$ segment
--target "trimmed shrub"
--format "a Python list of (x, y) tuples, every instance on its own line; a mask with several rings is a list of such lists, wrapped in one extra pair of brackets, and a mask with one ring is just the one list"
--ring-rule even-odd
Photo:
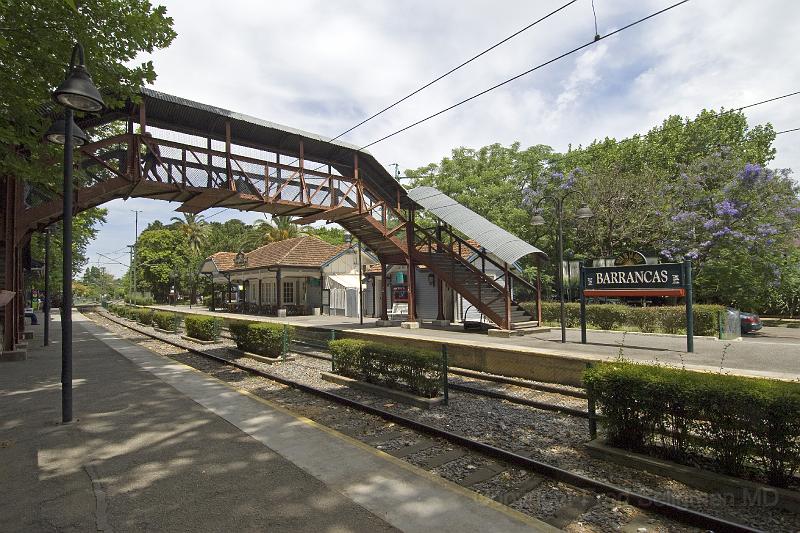
[[(645, 332), (678, 334), (686, 332), (686, 317), (685, 306), (635, 307), (617, 304), (588, 304), (586, 308), (587, 326), (596, 329), (623, 330), (632, 329)], [(697, 304), (693, 306), (694, 335), (719, 336), (720, 322), (724, 316), (725, 310), (724, 306)], [(560, 323), (560, 310), (558, 302), (542, 302), (542, 319), (544, 323), (555, 324)], [(575, 302), (565, 303), (566, 327), (580, 328), (580, 304)], [(520, 305), (536, 317), (536, 302), (525, 302)]]
[(708, 456), (718, 470), (728, 474), (741, 476), (748, 471), (760, 471), (770, 484), (786, 486), (800, 465), (800, 383), (696, 372), (672, 368), (626, 362), (600, 363), (586, 371), (584, 380), (602, 411), (608, 444), (629, 450), (667, 456), (672, 459), (689, 463), (693, 457)]
[[(232, 321), (229, 326), (230, 333), (237, 346), (241, 350), (268, 357), (280, 357), (283, 353), (284, 324), (280, 324), (261, 322), (252, 322)], [(294, 327), (286, 326), (287, 346), (294, 336)]]
[(155, 326), (163, 330), (173, 331), (177, 331), (180, 322), (180, 318), (178, 314), (164, 311), (156, 311), (152, 317), (152, 321)]
[(139, 308), (136, 319), (137, 319), (137, 322), (143, 325), (152, 325), (153, 321), (154, 310), (147, 308)]
[(221, 328), (221, 320), (215, 317), (198, 315), (189, 315), (184, 318), (184, 323), (187, 336), (201, 340), (212, 341), (218, 338)]
[(405, 390), (421, 396), (432, 398), (438, 396), (442, 383), (442, 360), (438, 352), (386, 345), (376, 342), (348, 339), (330, 341), (329, 346), (333, 359), (333, 372), (359, 380), (397, 389)]

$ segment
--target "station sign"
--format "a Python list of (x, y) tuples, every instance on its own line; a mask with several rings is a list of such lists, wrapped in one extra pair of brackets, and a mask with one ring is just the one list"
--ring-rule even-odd
[(684, 287), (684, 266), (680, 263), (665, 263), (663, 264), (601, 267), (584, 267), (584, 287), (588, 290), (626, 290), (649, 289), (679, 289)]

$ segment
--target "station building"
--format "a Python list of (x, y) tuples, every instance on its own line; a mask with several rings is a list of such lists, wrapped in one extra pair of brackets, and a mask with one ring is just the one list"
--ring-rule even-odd
[[(301, 236), (264, 245), (248, 253), (219, 252), (207, 258), (199, 271), (211, 278), (213, 298), (211, 304), (212, 309), (252, 314), (277, 315), (285, 311), (288, 316), (320, 314), (340, 315), (357, 317), (359, 313), (358, 285), (359, 281), (357, 246), (348, 245), (332, 245), (314, 236)], [(363, 250), (361, 261), (363, 267), (368, 267), (378, 261), (369, 251)]]

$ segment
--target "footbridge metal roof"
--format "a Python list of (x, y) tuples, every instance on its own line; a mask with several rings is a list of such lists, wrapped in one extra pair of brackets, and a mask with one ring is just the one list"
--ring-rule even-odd
[[(404, 209), (410, 205), (404, 189), (382, 164), (367, 150), (360, 150), (358, 145), (275, 123), (270, 121), (146, 88), (140, 88), (141, 101), (145, 107), (146, 125), (224, 141), (226, 137), (226, 121), (230, 126), (231, 141), (236, 144), (261, 148), (269, 147), (296, 156), (299, 152), (302, 140), (304, 157), (311, 161), (329, 161), (337, 171), (346, 176), (353, 176), (354, 154), (358, 154), (359, 174), (364, 180), (386, 199), (400, 204)], [(91, 127), (122, 119), (138, 119), (139, 104), (129, 100), (124, 107), (108, 110), (99, 116), (85, 118), (77, 122), (82, 127)]]
[(537, 248), (522, 240), (456, 201), (434, 187), (424, 186), (407, 191), (409, 198), (441, 220), (480, 244), (485, 249), (510, 265), (525, 256), (533, 254), (539, 259), (547, 261), (547, 255)]

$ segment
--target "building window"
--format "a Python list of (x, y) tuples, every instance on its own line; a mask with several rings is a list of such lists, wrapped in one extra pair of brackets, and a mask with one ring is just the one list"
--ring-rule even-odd
[(294, 282), (283, 282), (282, 303), (287, 304), (295, 304), (295, 287)]

